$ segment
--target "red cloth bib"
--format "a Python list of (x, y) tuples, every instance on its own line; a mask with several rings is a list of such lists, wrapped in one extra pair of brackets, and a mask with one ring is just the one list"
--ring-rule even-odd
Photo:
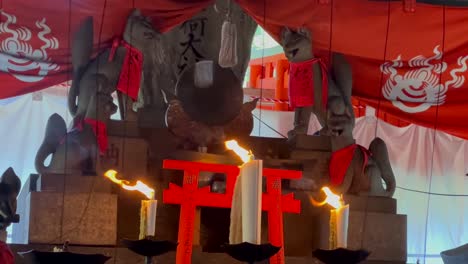
[(3, 264), (13, 264), (15, 263), (13, 254), (9, 247), (8, 248), (7, 244), (1, 241), (0, 242), (0, 263)]
[(355, 144), (353, 144), (346, 147), (336, 151), (332, 153), (329, 164), (330, 182), (332, 186), (338, 186), (342, 184), (344, 180), (345, 175), (350, 165), (354, 155), (355, 151), (359, 148), (363, 151), (364, 158), (364, 162), (362, 168), (362, 173), (368, 163), (369, 156), (372, 154), (366, 149), (362, 146)]
[(101, 121), (93, 119), (84, 119), (84, 122), (91, 126), (96, 137), (99, 150), (100, 150), (100, 154), (103, 155), (106, 153), (108, 146), (108, 139), (107, 128), (105, 123)]
[[(108, 137), (106, 124), (104, 122), (97, 120), (88, 118), (83, 120), (81, 119), (76, 119), (74, 122), (72, 130), (82, 131), (83, 129), (83, 122), (84, 122), (89, 125), (90, 125), (96, 137), (99, 150), (100, 154), (103, 155), (106, 153), (108, 146)], [(65, 142), (65, 138), (64, 137), (61, 141), (61, 145)]]
[(322, 99), (324, 107), (326, 107), (328, 96), (328, 88), (327, 69), (324, 63), (319, 58), (315, 58), (302, 62), (290, 63), (289, 93), (290, 108), (312, 106), (314, 103), (314, 85), (313, 63), (319, 63), (322, 71)]
[(117, 90), (129, 96), (132, 100), (136, 101), (139, 93), (143, 63), (143, 57), (142, 52), (138, 50), (125, 41), (116, 37), (113, 42), (109, 57), (109, 61), (112, 61), (115, 55), (117, 48), (121, 45), (126, 48), (127, 51), (124, 60), (120, 74), (119, 80), (117, 86)]

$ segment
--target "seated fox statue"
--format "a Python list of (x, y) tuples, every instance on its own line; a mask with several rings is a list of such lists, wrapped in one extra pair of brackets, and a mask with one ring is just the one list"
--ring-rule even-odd
[[(352, 74), (351, 67), (342, 54), (333, 54), (332, 63), (332, 68), (329, 74), (329, 93), (327, 109), (326, 126), (322, 134), (330, 136), (331, 142), (332, 153), (329, 166), (330, 180), (331, 187), (338, 193), (357, 194), (366, 194), (372, 196), (377, 196), (392, 197), (396, 187), (395, 177), (392, 170), (385, 142), (379, 138), (375, 138), (371, 143), (368, 149), (355, 143), (352, 132), (355, 124), (355, 117), (351, 102)], [(385, 188), (382, 183), (382, 179), (385, 183)]]
[[(65, 174), (68, 173), (95, 174), (95, 170), (100, 155), (104, 155), (107, 149), (107, 122), (112, 114), (116, 112), (117, 107), (113, 102), (112, 98), (108, 91), (112, 90), (106, 78), (102, 75), (95, 76), (98, 86), (98, 93), (90, 98), (90, 106), (85, 114), (74, 118), (71, 130), (67, 131), (65, 120), (59, 114), (53, 114), (49, 119), (46, 128), (44, 139), (36, 155), (35, 162), (36, 169), (40, 174), (47, 173)], [(45, 161), (50, 154), (51, 158), (49, 165), (45, 165)]]
[(19, 222), (19, 215), (16, 214), (17, 204), (17, 197), (20, 191), (21, 187), (21, 181), (12, 168), (8, 168), (1, 177), (0, 182), (0, 263), (5, 264), (14, 264), (14, 256), (12, 252), (6, 243), (6, 228), (12, 224), (10, 223), (15, 223)]
[(8, 168), (3, 174), (0, 180), (0, 232), (4, 232), (11, 223), (15, 223), (19, 222), (19, 217), (16, 213), (17, 205), (17, 197), (20, 191), (21, 187), (21, 181), (12, 168)]
[[(97, 165), (101, 163), (97, 161), (107, 151), (107, 122), (117, 110), (117, 106), (113, 102), (112, 92), (118, 91), (119, 96), (124, 94), (134, 100), (138, 97), (141, 75), (145, 65), (143, 59), (154, 56), (159, 51), (155, 46), (158, 33), (154, 30), (149, 19), (141, 15), (138, 10), (134, 10), (128, 17), (122, 39), (116, 38), (112, 46), (98, 55), (95, 59), (91, 59), (93, 43), (93, 23), (92, 18), (86, 19), (75, 34), (72, 48), (73, 80), (68, 99), (69, 109), (73, 117), (72, 129), (67, 132), (65, 121), (59, 115), (55, 114), (50, 117), (46, 127), (45, 138), (37, 153), (35, 161), (36, 170), (40, 173), (74, 173), (95, 174)], [(50, 165), (45, 165), (45, 161), (51, 155)], [(124, 108), (123, 103), (120, 110)]]
[[(311, 113), (315, 114), (322, 127), (318, 134), (331, 137), (332, 154), (329, 166), (331, 188), (340, 193), (358, 194), (365, 193), (369, 195), (392, 197), (396, 187), (394, 175), (389, 160), (388, 153), (385, 143), (379, 138), (374, 139), (368, 149), (356, 144), (352, 134), (355, 123), (355, 118), (351, 102), (352, 86), (352, 68), (343, 55), (336, 53), (331, 54), (330, 69), (319, 59), (314, 56), (313, 52), (311, 35), (308, 30), (301, 28), (296, 31), (286, 28), (282, 31), (281, 44), (290, 63), (290, 105), (295, 109), (294, 118), (294, 129), (288, 132), (288, 139), (300, 134), (307, 134)], [(382, 186), (382, 178), (387, 186)]]

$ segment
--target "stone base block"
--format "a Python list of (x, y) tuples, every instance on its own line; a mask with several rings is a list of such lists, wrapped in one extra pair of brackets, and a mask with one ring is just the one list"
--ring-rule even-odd
[(38, 177), (35, 191), (46, 192), (55, 192), (78, 193), (98, 192), (107, 193), (111, 193), (115, 186), (112, 182), (107, 179), (102, 175), (86, 176), (79, 175), (59, 174), (43, 174)]
[(109, 145), (108, 154), (114, 161), (113, 168), (118, 171), (122, 173), (128, 179), (139, 179), (147, 176), (148, 150), (148, 145), (144, 139), (138, 138), (121, 137), (109, 136)]
[(326, 136), (322, 136), (302, 135), (301, 134), (294, 136), (291, 140), (291, 147), (296, 150), (312, 150), (325, 152), (329, 152), (331, 149), (331, 144), (330, 137)]
[(380, 213), (395, 214), (397, 213), (397, 203), (396, 199), (385, 197), (372, 197), (364, 196), (348, 195), (344, 195), (343, 199), (346, 203), (350, 205), (350, 210), (355, 211)]
[(117, 195), (102, 193), (68, 193), (64, 194), (59, 192), (31, 192), (25, 196), (23, 200), (19, 200), (18, 205), (22, 209), (20, 213), (21, 221), (13, 226), (13, 243), (43, 243), (48, 244), (53, 243), (61, 244), (68, 240), (71, 244), (88, 245), (115, 245), (116, 241), (117, 227)]
[[(372, 252), (368, 259), (370, 261), (385, 261), (382, 263), (405, 263), (407, 256), (407, 219), (406, 215), (400, 215), (384, 213), (350, 211), (349, 217), (348, 236), (348, 248), (353, 249), (358, 249), (362, 248)], [(326, 249), (329, 247), (329, 214), (325, 214), (320, 216), (320, 242), (319, 247)]]

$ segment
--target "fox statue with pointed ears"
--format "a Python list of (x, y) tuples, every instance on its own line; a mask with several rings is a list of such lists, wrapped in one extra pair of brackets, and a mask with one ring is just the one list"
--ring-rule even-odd
[[(376, 138), (372, 141), (368, 149), (356, 144), (352, 133), (355, 125), (355, 117), (351, 101), (352, 89), (352, 70), (350, 65), (342, 54), (332, 53), (331, 65), (327, 72), (322, 72), (322, 68), (315, 64), (313, 66), (313, 85), (314, 101), (312, 106), (301, 107), (295, 108), (294, 129), (289, 132), (287, 136), (292, 137), (298, 134), (307, 134), (307, 130), (311, 113), (315, 114), (321, 125), (320, 135), (329, 136), (331, 141), (332, 153), (329, 166), (329, 179), (333, 190), (342, 194), (365, 194), (373, 196), (379, 196), (392, 197), (396, 187), (395, 178), (391, 166), (386, 145), (382, 139)], [(282, 45), (287, 58), (292, 63), (297, 63), (314, 59), (311, 35), (308, 30), (302, 28), (296, 31), (285, 28), (282, 33)], [(327, 76), (327, 98), (325, 103), (322, 96), (323, 88), (322, 75)], [(383, 180), (386, 186), (381, 185)]]
[[(107, 136), (106, 125), (112, 115), (117, 111), (117, 107), (113, 102), (112, 93), (116, 91), (122, 70), (127, 59), (131, 50), (142, 55), (142, 72), (151, 71), (150, 62), (153, 58), (160, 56), (160, 50), (157, 46), (159, 33), (153, 28), (150, 20), (141, 14), (139, 10), (133, 10), (128, 17), (123, 36), (109, 48), (100, 53), (93, 60), (91, 56), (93, 51), (93, 21), (92, 17), (85, 19), (75, 34), (72, 49), (73, 79), (68, 98), (69, 111), (73, 117), (73, 127), (68, 132), (64, 119), (57, 114), (52, 115), (48, 121), (43, 142), (38, 150), (35, 161), (36, 170), (40, 173), (75, 173), (80, 171), (86, 174), (95, 172), (98, 161), (105, 151), (105, 143)], [(126, 105), (122, 101), (122, 94), (118, 92), (121, 115), (124, 116), (123, 112)], [(45, 165), (45, 160), (51, 154), (51, 160), (49, 165)], [(105, 136), (101, 141), (100, 136)]]

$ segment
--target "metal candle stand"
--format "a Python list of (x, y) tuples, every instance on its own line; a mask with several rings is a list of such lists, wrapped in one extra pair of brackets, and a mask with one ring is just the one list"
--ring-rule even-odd
[(258, 262), (263, 261), (270, 258), (277, 253), (278, 253), (281, 247), (274, 246), (270, 243), (257, 245), (258, 244), (253, 244), (246, 242), (238, 244), (232, 244), (224, 245), (224, 249), (226, 254), (239, 261), (251, 264)]
[(111, 258), (100, 254), (89, 255), (66, 252), (46, 252), (31, 250), (32, 251), (17, 253), (24, 258), (26, 263), (31, 264), (61, 264), (65, 263), (70, 264), (80, 264), (84, 263), (91, 264), (103, 264)]
[(127, 248), (137, 254), (145, 257), (145, 264), (153, 264), (153, 257), (161, 255), (171, 251), (176, 251), (178, 243), (173, 242), (165, 240), (155, 240), (152, 238), (148, 237), (140, 240), (129, 240), (125, 239), (121, 241)]
[(344, 264), (357, 264), (367, 259), (367, 258), (371, 253), (363, 249), (359, 250), (351, 250), (344, 248), (335, 248), (337, 249), (329, 250), (318, 249), (313, 251), (312, 255), (316, 258), (322, 262), (326, 264), (333, 264), (337, 263)]
[(49, 252), (33, 250), (27, 252), (18, 252), (19, 255), (24, 258), (26, 263), (31, 264), (61, 264), (65, 263), (70, 264), (80, 264), (84, 263), (91, 264), (103, 264), (112, 258), (101, 254), (83, 254), (67, 252), (68, 251), (60, 252)]

